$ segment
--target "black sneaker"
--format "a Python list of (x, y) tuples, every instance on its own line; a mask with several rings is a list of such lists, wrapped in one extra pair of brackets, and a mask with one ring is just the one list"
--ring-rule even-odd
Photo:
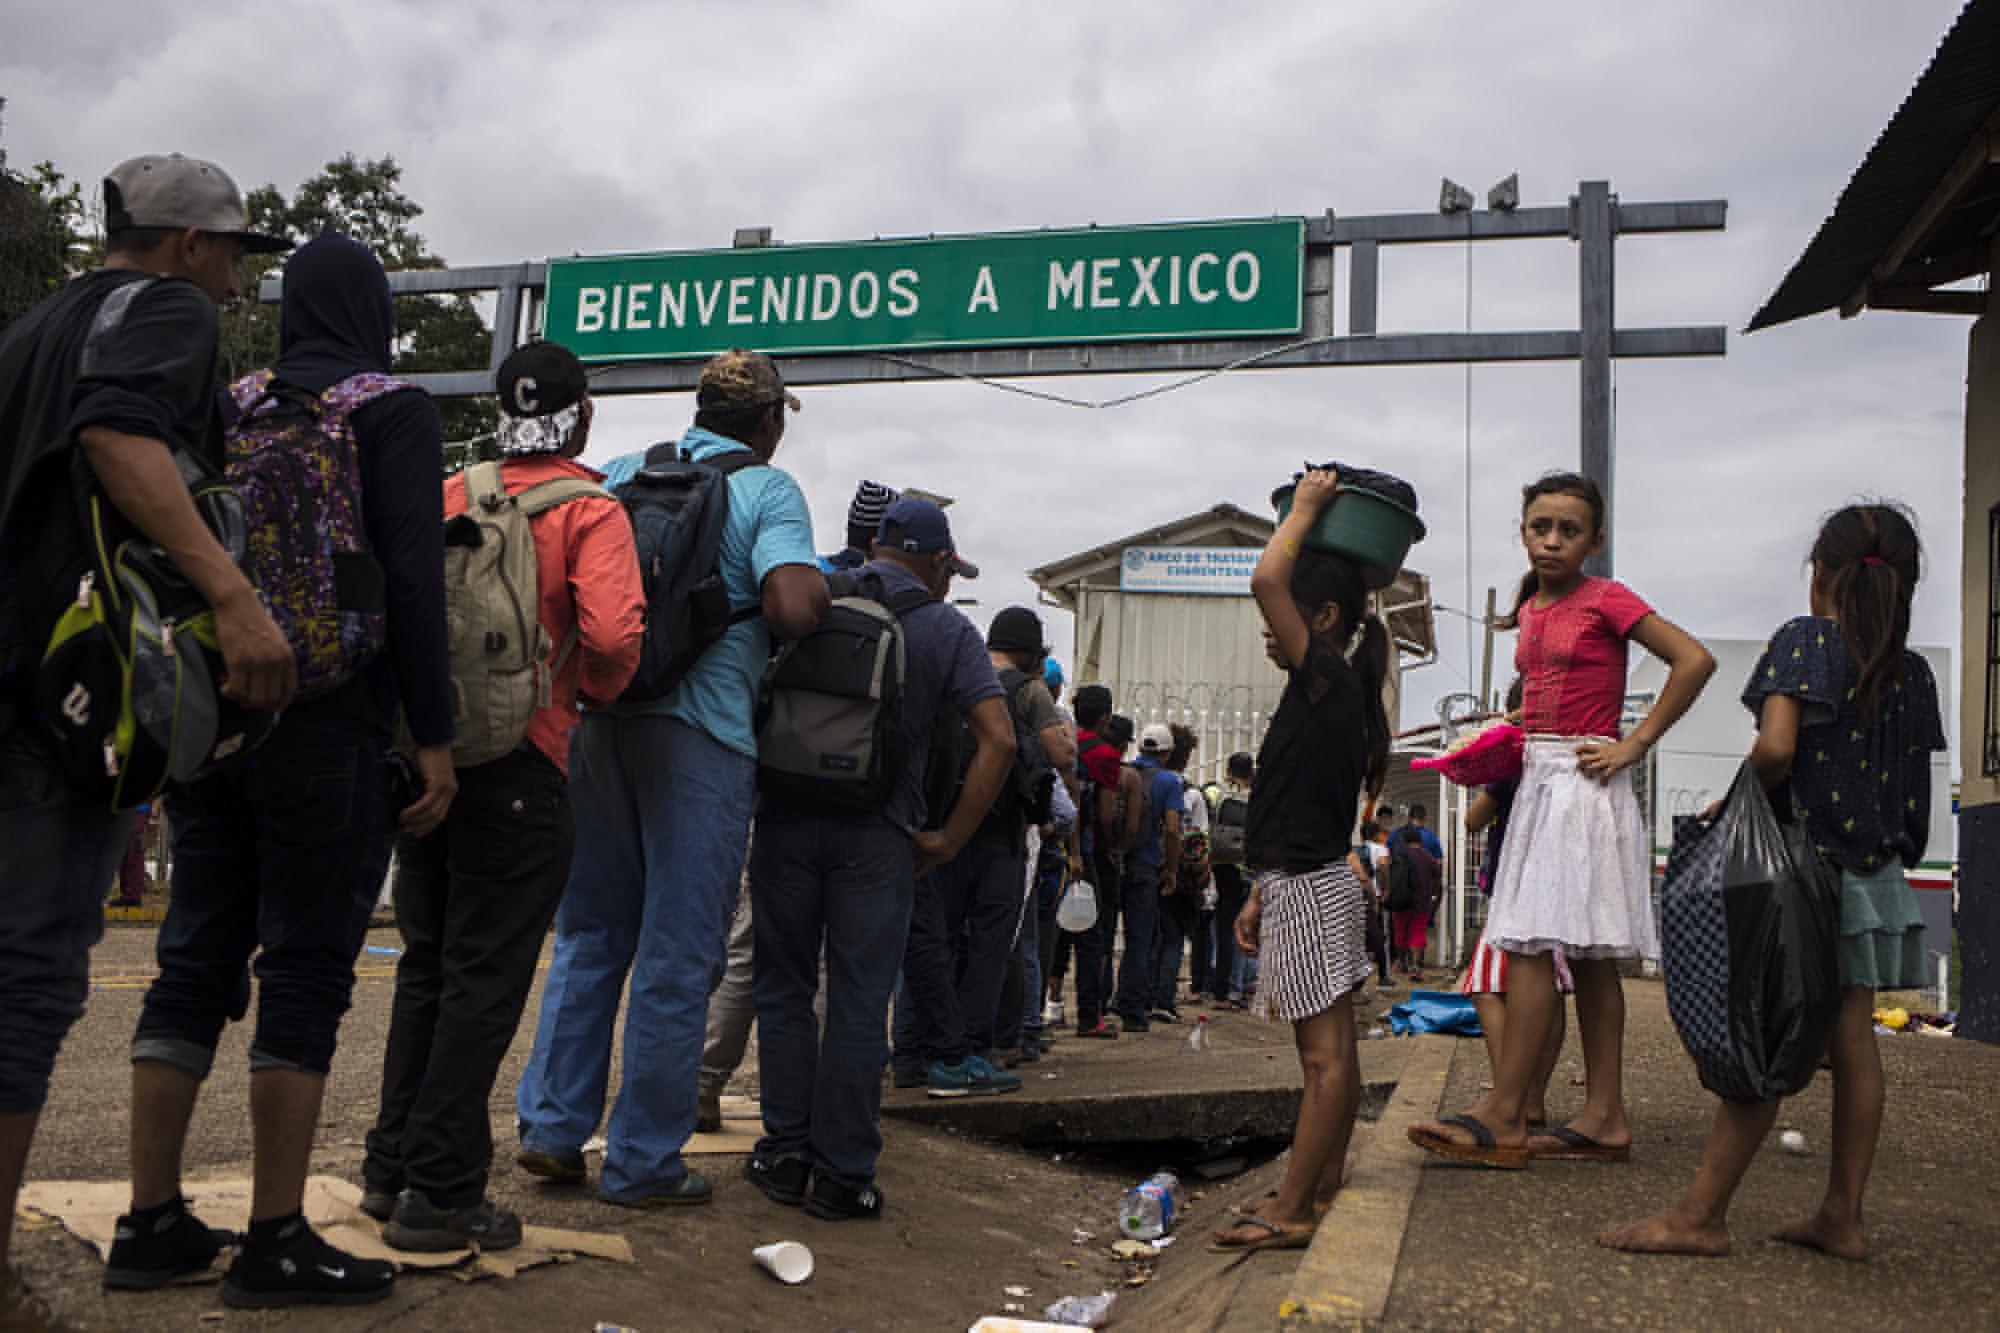
[(259, 1245), (247, 1235), (222, 1284), (223, 1304), (237, 1308), (279, 1308), (297, 1304), (361, 1304), (379, 1301), (390, 1295), (396, 1270), (391, 1262), (358, 1258), (325, 1242), (301, 1216), (294, 1216), (280, 1229), (276, 1237)]
[(373, 1187), (365, 1187), (358, 1205), (360, 1211), (377, 1222), (387, 1222), (394, 1213), (400, 1191)]
[(899, 1089), (921, 1087), (926, 1085), (928, 1078), (928, 1066), (913, 1067), (895, 1066), (892, 1070), (892, 1086)]
[(1178, 1011), (1172, 1007), (1162, 1006), (1157, 1006), (1151, 1009), (1148, 1016), (1150, 1020), (1170, 1024), (1177, 1024), (1182, 1021)]
[(562, 1152), (546, 1151), (523, 1146), (517, 1154), (516, 1163), (522, 1170), (550, 1184), (567, 1185), (579, 1185), (585, 1183), (589, 1172), (581, 1149)]
[(823, 1220), (836, 1221), (863, 1219), (879, 1219), (885, 1202), (881, 1193), (873, 1184), (857, 1189), (843, 1184), (825, 1175), (815, 1175), (811, 1190), (804, 1203), (806, 1213)]
[(188, 1210), (185, 1199), (177, 1199), (174, 1206), (144, 1224), (132, 1213), (119, 1216), (102, 1285), (108, 1290), (151, 1290), (179, 1281), (198, 1279), (207, 1274), (222, 1251), (236, 1241), (233, 1232), (207, 1227)]
[(799, 1206), (805, 1202), (808, 1182), (811, 1176), (811, 1164), (802, 1158), (765, 1159), (752, 1156), (743, 1167), (743, 1175), (772, 1201), (784, 1206)]
[(421, 1190), (413, 1188), (404, 1190), (382, 1234), (384, 1242), (399, 1250), (428, 1253), (447, 1252), (475, 1247), (482, 1252), (512, 1249), (521, 1243), (524, 1228), (517, 1213), (497, 1208), (486, 1200), (453, 1209), (436, 1206)]
[(1143, 1033), (1149, 1030), (1150, 1024), (1147, 1017), (1140, 1016), (1120, 1015), (1122, 1031), (1129, 1033)]

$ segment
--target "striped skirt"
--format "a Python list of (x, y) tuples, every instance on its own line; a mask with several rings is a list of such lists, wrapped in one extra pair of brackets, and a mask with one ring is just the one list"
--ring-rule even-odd
[(1344, 860), (1301, 873), (1262, 871), (1255, 880), (1262, 907), (1259, 928), (1260, 971), (1254, 1010), (1264, 1016), (1295, 1023), (1330, 1009), (1374, 973), (1366, 951), (1367, 906), (1363, 888)]
[[(1509, 954), (1493, 946), (1482, 932), (1471, 959), (1461, 977), (1457, 990), (1460, 995), (1503, 994), (1507, 992)], [(1558, 948), (1552, 951), (1556, 984), (1559, 994), (1573, 994), (1574, 983), (1562, 950)]]

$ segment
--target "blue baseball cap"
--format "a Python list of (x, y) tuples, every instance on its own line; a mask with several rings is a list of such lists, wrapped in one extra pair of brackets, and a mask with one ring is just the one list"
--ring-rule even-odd
[(954, 545), (949, 523), (942, 509), (931, 501), (905, 495), (891, 504), (884, 514), (877, 535), (877, 542), (885, 547), (915, 554), (947, 553), (951, 556), (954, 571), (958, 576), (970, 579), (979, 577), (978, 567), (958, 554)]
[(1049, 688), (1054, 689), (1063, 685), (1065, 677), (1059, 662), (1053, 657), (1045, 658), (1043, 674), (1045, 683)]

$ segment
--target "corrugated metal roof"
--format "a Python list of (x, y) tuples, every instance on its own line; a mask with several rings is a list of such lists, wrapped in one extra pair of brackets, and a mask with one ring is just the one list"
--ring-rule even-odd
[(1746, 327), (1747, 333), (1837, 307), (1859, 287), (1881, 256), (1894, 244), (1968, 143), (2000, 106), (2000, 0), (1970, 0), (1942, 41), (1933, 60), (1847, 184), (1832, 212), (1779, 286)]

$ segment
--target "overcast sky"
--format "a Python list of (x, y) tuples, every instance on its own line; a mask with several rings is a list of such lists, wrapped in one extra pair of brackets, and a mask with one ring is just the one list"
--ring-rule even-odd
[[(1625, 201), (1727, 198), (1728, 231), (1625, 238), (1617, 251), (1620, 325), (1727, 324), (1727, 357), (1617, 366), (1617, 572), (1670, 617), (1702, 636), (1759, 638), (1804, 607), (1803, 557), (1823, 513), (1858, 495), (1894, 495), (1917, 510), (1930, 553), (1915, 637), (1957, 648), (1964, 319), (1887, 312), (1735, 336), (1805, 245), (1957, 13), (1957, 0), (1680, 0), (1668, 5), (1442, 0), (1318, 3), (909, 4), (397, 3), (0, 3), (1, 144), (17, 167), (45, 158), (86, 182), (136, 152), (179, 151), (220, 161), (242, 184), (293, 187), (340, 153), (396, 157), (432, 248), (459, 265), (585, 253), (726, 246), (737, 226), (768, 225), (785, 241), (1253, 216), (1427, 211), (1445, 174), (1477, 191), (1518, 170), (1524, 204), (1562, 203), (1581, 179), (1608, 179)], [(1245, 372), (1113, 411), (1060, 408), (971, 384), (814, 389), (779, 458), (806, 486), (822, 548), (838, 546), (846, 499), (860, 476), (952, 493), (959, 545), (987, 568), (975, 620), (1033, 594), (1021, 571), (1227, 499), (1254, 510), (1302, 459), (1339, 457), (1400, 472), (1418, 486), (1432, 533), (1408, 562), (1432, 574), (1437, 601), (1463, 608), (1525, 567), (1514, 534), (1520, 483), (1578, 458), (1575, 366), (1476, 367), (1456, 367)], [(1480, 244), (1472, 257), (1471, 324), (1483, 330), (1574, 326), (1575, 253), (1567, 241)], [(1381, 322), (1384, 331), (1459, 330), (1467, 320), (1464, 246), (1385, 252)], [(595, 459), (680, 432), (690, 403), (668, 396), (609, 403)], [(1463, 622), (1441, 617), (1442, 661), (1408, 682), (1417, 701), (1463, 685), (1470, 662)], [(1146, 386), (1141, 379), (1101, 377), (1033, 385), (1095, 400)], [(1469, 411), (1472, 589), (1466, 588)], [(1068, 624), (1051, 626), (1066, 659)]]

